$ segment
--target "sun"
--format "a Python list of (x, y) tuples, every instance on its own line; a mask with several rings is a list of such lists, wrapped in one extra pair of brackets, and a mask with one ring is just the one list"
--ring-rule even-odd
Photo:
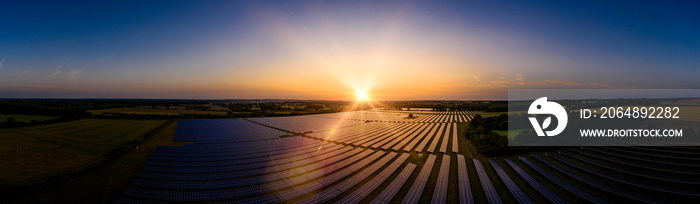
[(355, 94), (357, 95), (357, 99), (360, 100), (367, 100), (367, 96), (365, 92), (361, 91), (359, 91)]

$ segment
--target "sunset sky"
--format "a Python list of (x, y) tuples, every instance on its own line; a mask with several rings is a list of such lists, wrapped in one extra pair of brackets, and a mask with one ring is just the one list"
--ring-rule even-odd
[(700, 88), (700, 22), (699, 5), (653, 2), (618, 3), (588, 1), (578, 2), (559, 1), (528, 3), (517, 1), (462, 2), (438, 3), (431, 1), (358, 1), (336, 2), (314, 1), (121, 1), (109, 2), (73, 1), (69, 3), (22, 1), (14, 1), (0, 6), (0, 98), (182, 98), (205, 99), (316, 99), (351, 100), (359, 89), (375, 100), (453, 100), (506, 99), (508, 89), (545, 88)]

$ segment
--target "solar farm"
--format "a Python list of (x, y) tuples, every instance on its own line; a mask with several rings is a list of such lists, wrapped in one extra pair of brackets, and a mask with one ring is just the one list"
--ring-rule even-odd
[[(688, 147), (572, 147), (554, 151), (499, 158), (480, 156), (471, 151), (473, 144), (461, 135), (466, 123), (480, 111), (396, 111), (368, 110), (316, 115), (285, 117), (214, 120), (180, 120), (174, 141), (195, 142), (181, 146), (161, 146), (156, 149), (115, 203), (171, 203), (175, 202), (240, 203), (501, 203), (582, 203), (637, 202), (654, 203), (665, 202), (688, 203), (700, 198), (700, 149)], [(408, 114), (418, 116), (409, 119)]]

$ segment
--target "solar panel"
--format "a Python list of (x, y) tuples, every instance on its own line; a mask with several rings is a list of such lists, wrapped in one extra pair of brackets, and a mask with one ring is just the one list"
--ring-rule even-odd
[(436, 159), (436, 155), (430, 154), (422, 169), (409, 191), (403, 199), (402, 203), (418, 203), (426, 184), (431, 172)]
[[(397, 170), (410, 155), (405, 153), (400, 156), (391, 164), (376, 176), (348, 196), (337, 202), (340, 203), (356, 203), (360, 201), (366, 197), (380, 185)], [(355, 176), (358, 177), (355, 184), (361, 181), (369, 175), (359, 175), (359, 174)], [(364, 173), (369, 174), (374, 172), (363, 172)], [(383, 165), (380, 160), (378, 164)]]
[(534, 203), (510, 178), (507, 174), (495, 160), (491, 159), (489, 162), (495, 170), (500, 179), (501, 179), (514, 197), (521, 203)]
[(502, 203), (502, 202), (491, 182), (482, 164), (479, 160), (473, 158), (473, 162), (480, 182), (489, 203)]
[(449, 180), (450, 164), (450, 156), (446, 155), (443, 155), (442, 162), (439, 172), (437, 182), (436, 182), (434, 191), (431, 203), (446, 203), (447, 193), (447, 188)]
[(468, 175), (467, 167), (465, 158), (462, 154), (457, 154), (458, 176), (458, 182), (459, 200), (460, 204), (474, 203), (469, 180)]
[(416, 165), (409, 162), (407, 165), (395, 179), (370, 203), (376, 204), (383, 203), (389, 203), (398, 192), (415, 169)]
[(447, 153), (447, 150), (449, 138), (451, 131), (450, 131), (452, 127), (451, 125), (447, 124), (447, 127), (443, 136), (443, 137), (440, 149), (439, 151), (443, 153)]
[(561, 204), (568, 203), (568, 202), (554, 193), (543, 185), (517, 165), (516, 163), (509, 159), (505, 159), (505, 162), (510, 166), (525, 180), (533, 187), (546, 197), (551, 201), (554, 203)]
[(435, 134), (437, 130), (442, 124), (437, 124), (437, 126), (433, 126), (435, 127), (426, 135), (424, 137), (423, 141), (416, 147), (415, 151), (418, 152), (423, 151), (423, 150), (428, 143), (429, 141), (430, 143), (431, 138), (434, 138), (439, 137), (435, 135)]
[(430, 145), (427, 150), (428, 152), (432, 153), (434, 152), (436, 148), (438, 143), (439, 143), (441, 137), (442, 137), (444, 129), (445, 129), (446, 124), (440, 124), (440, 126), (434, 137), (433, 136), (434, 140), (430, 143)]
[(452, 144), (452, 152), (455, 153), (459, 153), (459, 146), (458, 137), (459, 137), (457, 129), (457, 124), (455, 123), (453, 123), (452, 132), (452, 139), (453, 137)]

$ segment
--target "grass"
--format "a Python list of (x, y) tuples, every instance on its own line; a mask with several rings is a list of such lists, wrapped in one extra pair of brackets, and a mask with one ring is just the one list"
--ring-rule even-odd
[(0, 188), (4, 188), (16, 186), (29, 186), (42, 180), (76, 168), (89, 163), (136, 140), (164, 124), (167, 120), (123, 120), (101, 119), (85, 119), (75, 121), (28, 127), (6, 129), (0, 130), (0, 156), (3, 160), (3, 165), (0, 165)]
[(50, 203), (59, 200), (65, 201), (76, 200), (87, 203), (110, 203), (116, 198), (135, 176), (157, 146), (182, 146), (182, 142), (172, 142), (178, 122), (172, 122), (163, 127), (163, 129), (154, 134), (138, 146), (114, 161), (109, 162), (73, 179), (70, 183), (57, 190), (40, 191), (32, 194), (39, 196), (29, 195), (12, 201), (18, 203)]
[(525, 129), (518, 129), (514, 130), (491, 130), (494, 132), (500, 135), (504, 136), (508, 136), (508, 139), (512, 141), (513, 140), (514, 140), (517, 135)]
[(51, 116), (44, 116), (34, 115), (14, 114), (1, 114), (0, 117), (0, 123), (5, 122), (6, 122), (8, 118), (12, 117), (14, 118), (16, 122), (30, 122), (33, 120), (40, 121), (44, 121), (54, 119), (59, 117)]

